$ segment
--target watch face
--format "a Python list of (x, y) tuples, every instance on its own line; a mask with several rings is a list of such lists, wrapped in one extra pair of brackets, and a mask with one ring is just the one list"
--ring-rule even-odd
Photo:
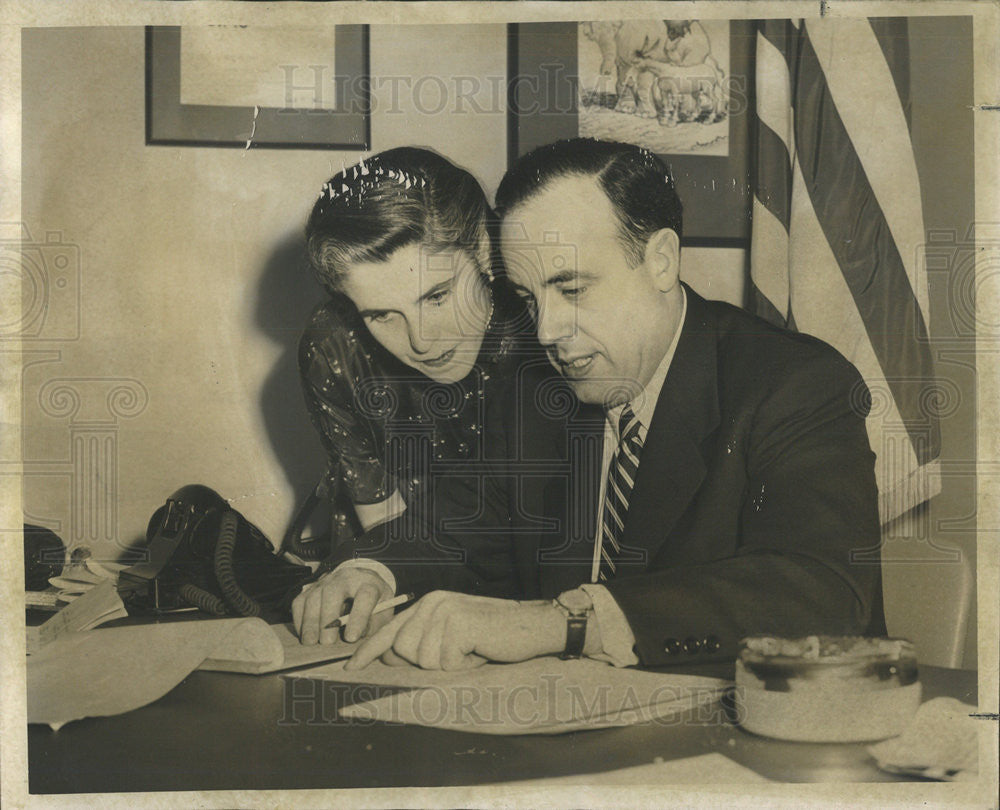
[(585, 613), (593, 608), (593, 603), (590, 597), (583, 590), (575, 589), (560, 594), (557, 600), (559, 604), (572, 613)]

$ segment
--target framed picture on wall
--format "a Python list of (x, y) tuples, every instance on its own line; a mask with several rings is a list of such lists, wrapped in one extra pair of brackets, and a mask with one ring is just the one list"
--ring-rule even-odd
[(635, 143), (659, 155), (669, 168), (684, 206), (684, 246), (745, 247), (749, 244), (752, 195), (748, 166), (749, 134), (748, 111), (752, 104), (754, 31), (752, 21), (705, 20), (612, 20), (568, 23), (512, 24), (509, 33), (509, 160), (513, 160), (535, 147), (562, 138), (581, 136)]
[(260, 148), (365, 150), (370, 147), (370, 99), (368, 27), (363, 25), (316, 26), (305, 28), (279, 28), (227, 25), (146, 28), (146, 144)]

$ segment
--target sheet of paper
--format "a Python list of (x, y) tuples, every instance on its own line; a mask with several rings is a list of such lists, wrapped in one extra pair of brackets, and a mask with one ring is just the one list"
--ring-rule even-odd
[(86, 592), (90, 590), (94, 587), (94, 583), (70, 580), (59, 577), (54, 577), (49, 579), (49, 584), (59, 589), (60, 594), (78, 595)]
[[(225, 639), (198, 668), (208, 670), (261, 674), (348, 658), (359, 644), (340, 641), (329, 645), (302, 645), (290, 624), (266, 626), (260, 619), (255, 624), (245, 626)], [(259, 624), (267, 629), (266, 633), (261, 632)]]
[(284, 654), (283, 668), (303, 667), (326, 661), (342, 660), (348, 658), (360, 644), (360, 642), (349, 643), (341, 640), (329, 645), (302, 645), (290, 624), (271, 626), (282, 645)]
[(103, 623), (128, 615), (112, 581), (106, 581), (93, 587), (28, 634), (28, 653), (36, 653), (40, 646), (47, 644), (67, 634), (75, 633), (94, 628)]
[(407, 723), (479, 733), (504, 734), (552, 734), (585, 729), (627, 725), (653, 721), (673, 723), (678, 716), (694, 708), (708, 712), (718, 711), (718, 699), (730, 684), (725, 680), (696, 676), (652, 673), (626, 668), (617, 668), (591, 659), (563, 661), (550, 656), (515, 664), (487, 664), (476, 669), (454, 672), (424, 670), (414, 667), (389, 667), (376, 662), (360, 671), (345, 671), (341, 662), (295, 673), (287, 677), (305, 677), (351, 683), (409, 687), (413, 689), (346, 706), (341, 712), (344, 717)]
[(27, 718), (29, 723), (47, 723), (57, 728), (67, 722), (85, 717), (120, 714), (145, 705), (164, 695), (194, 670), (232, 633), (246, 623), (259, 623), (269, 632), (267, 625), (257, 619), (223, 619), (108, 628), (65, 635), (46, 645), (27, 659)]
[[(491, 786), (505, 788), (579, 788), (583, 786), (616, 786), (700, 784), (732, 784), (769, 782), (772, 781), (717, 752), (667, 761), (657, 759), (649, 764), (603, 772), (500, 783)], [(519, 793), (518, 799), (530, 803), (530, 794)]]
[(48, 580), (50, 585), (61, 588), (77, 590), (83, 590), (105, 581), (106, 577), (101, 577), (91, 572), (87, 569), (80, 568), (73, 574), (52, 577)]

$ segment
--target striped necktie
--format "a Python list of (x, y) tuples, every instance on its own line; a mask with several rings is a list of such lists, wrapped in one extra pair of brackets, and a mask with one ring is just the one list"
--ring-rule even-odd
[(625, 404), (619, 422), (619, 443), (608, 472), (604, 503), (599, 581), (607, 581), (615, 575), (618, 559), (620, 555), (625, 521), (627, 517), (630, 496), (633, 488), (643, 444), (639, 429), (641, 424), (629, 404)]

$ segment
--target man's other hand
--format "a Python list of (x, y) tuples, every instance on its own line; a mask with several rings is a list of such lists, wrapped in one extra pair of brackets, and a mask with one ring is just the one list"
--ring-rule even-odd
[(388, 664), (408, 663), (428, 669), (459, 670), (478, 666), (486, 661), (515, 662), (562, 651), (565, 642), (566, 622), (562, 613), (548, 602), (526, 603), (436, 590), (426, 595), (410, 608), (398, 614), (387, 624), (372, 634), (354, 653), (344, 668), (361, 669), (378, 657)]
[(373, 633), (390, 621), (393, 613), (390, 609), (372, 616), (372, 611), (379, 602), (392, 598), (392, 589), (384, 579), (369, 569), (348, 567), (322, 575), (317, 581), (306, 586), (292, 604), (294, 626), (303, 644), (332, 644), (340, 637), (341, 627), (326, 628), (330, 623), (345, 613), (350, 600), (350, 614), (343, 633), (344, 640), (351, 642)]

